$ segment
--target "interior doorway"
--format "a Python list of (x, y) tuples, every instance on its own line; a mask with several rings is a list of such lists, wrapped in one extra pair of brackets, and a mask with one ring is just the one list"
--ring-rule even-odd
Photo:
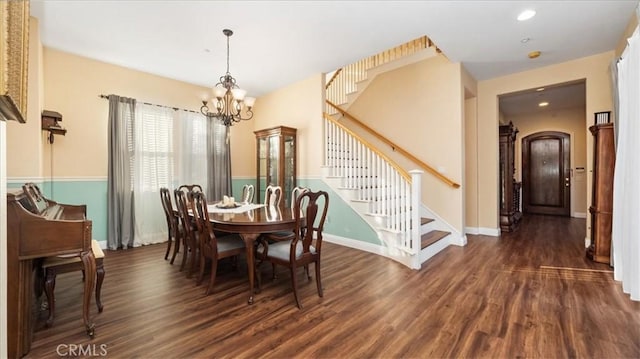
[(540, 214), (570, 216), (571, 206), (570, 138), (569, 134), (555, 131), (542, 131), (527, 136), (522, 139), (522, 173), (523, 195), (523, 213)]

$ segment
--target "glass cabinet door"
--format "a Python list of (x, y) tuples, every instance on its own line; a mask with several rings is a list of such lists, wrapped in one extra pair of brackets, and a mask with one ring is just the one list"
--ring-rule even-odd
[(296, 178), (296, 129), (282, 126), (266, 129), (254, 132), (256, 136), (257, 144), (257, 178), (256, 182), (257, 203), (263, 203), (265, 190), (268, 185), (276, 185), (281, 187), (283, 191), (283, 205), (289, 206), (290, 198), (293, 188), (297, 185)]

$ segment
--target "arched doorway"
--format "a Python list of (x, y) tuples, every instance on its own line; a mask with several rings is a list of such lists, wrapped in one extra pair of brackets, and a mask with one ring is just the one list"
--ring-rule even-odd
[(570, 216), (571, 207), (570, 186), (570, 135), (564, 132), (550, 131), (544, 131), (531, 134), (522, 139), (522, 175), (523, 197), (523, 213)]

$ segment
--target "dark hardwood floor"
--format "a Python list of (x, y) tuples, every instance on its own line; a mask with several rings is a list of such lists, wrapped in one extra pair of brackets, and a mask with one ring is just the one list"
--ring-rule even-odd
[(204, 296), (205, 286), (195, 287), (195, 279), (188, 279), (164, 259), (165, 244), (105, 253), (106, 276), (102, 291), (105, 308), (101, 314), (92, 306), (97, 335), (91, 340), (84, 334), (80, 306), (82, 286), (80, 273), (60, 274), (56, 288), (57, 314), (53, 328), (43, 328), (44, 311), (28, 358), (57, 358), (59, 353), (69, 354), (69, 345), (91, 346), (92, 354), (115, 358), (254, 358), (259, 357), (282, 358), (501, 358), (522, 357), (545, 358), (640, 358), (640, 303), (632, 302), (613, 279), (610, 267), (587, 261), (584, 248), (585, 220), (546, 216), (526, 216), (517, 232), (500, 237), (469, 236), (467, 247), (450, 246), (427, 262), (420, 271), (414, 271), (390, 260), (371, 254), (327, 243), (323, 249), (323, 276), (324, 298), (317, 297), (314, 280), (307, 282), (300, 271), (300, 294), (304, 309), (297, 309), (291, 290), (289, 273), (279, 268), (276, 282), (270, 280), (270, 266), (263, 265), (263, 289), (252, 306), (246, 304), (248, 289), (244, 259), (240, 257), (238, 270), (233, 270), (229, 262), (221, 264), (213, 295)]

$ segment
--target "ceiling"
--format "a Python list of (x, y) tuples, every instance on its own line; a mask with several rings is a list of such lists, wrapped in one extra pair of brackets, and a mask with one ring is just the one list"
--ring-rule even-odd
[[(499, 101), (500, 110), (506, 117), (548, 111), (554, 111), (568, 109), (580, 108), (584, 109), (586, 105), (586, 85), (584, 80), (576, 82), (552, 85), (540, 88), (530, 89), (515, 93), (500, 96)], [(539, 106), (543, 102), (547, 102), (548, 106)]]
[[(321, 72), (329, 72), (344, 65), (424, 35), (429, 36), (450, 60), (461, 63), (478, 81), (574, 59), (614, 49), (621, 37), (638, 4), (638, 0), (536, 1), (199, 1), (142, 0), (136, 1), (111, 1), (31, 0), (31, 13), (40, 20), (41, 39), (45, 46), (114, 64), (208, 87), (213, 86), (226, 70), (226, 39), (222, 32), (225, 27), (235, 32), (230, 39), (230, 72), (251, 96), (258, 96)], [(515, 18), (523, 9), (534, 9), (538, 14), (531, 20), (520, 22)], [(535, 60), (528, 59), (527, 54), (536, 49), (543, 54)], [(529, 38), (529, 42), (521, 43), (522, 38)]]

